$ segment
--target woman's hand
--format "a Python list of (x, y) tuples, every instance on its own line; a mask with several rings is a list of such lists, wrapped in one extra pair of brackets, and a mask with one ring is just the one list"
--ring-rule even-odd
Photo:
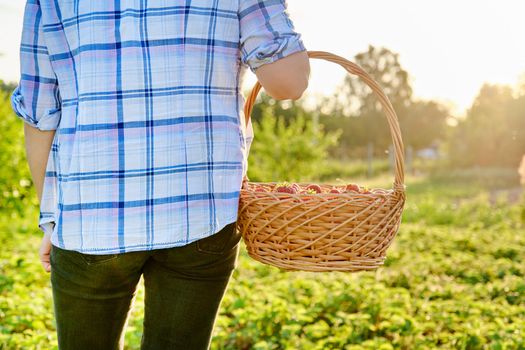
[(39, 255), (40, 261), (46, 272), (50, 272), (51, 270), (50, 258), (50, 254), (52, 247), (51, 241), (50, 239), (50, 235), (46, 233), (43, 238), (41, 242), (41, 245), (39, 251)]

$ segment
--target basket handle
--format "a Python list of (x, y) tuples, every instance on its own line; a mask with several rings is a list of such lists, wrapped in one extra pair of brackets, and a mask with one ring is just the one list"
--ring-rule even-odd
[[(389, 125), (393, 143), (395, 155), (395, 168), (394, 191), (399, 192), (404, 192), (405, 188), (404, 181), (404, 147), (401, 134), (397, 116), (395, 111), (390, 101), (379, 84), (365, 71), (358, 65), (340, 56), (324, 51), (307, 51), (309, 58), (321, 59), (333, 62), (339, 64), (347, 71), (352, 74), (356, 75), (364, 81), (373, 91), (378, 98), (386, 115)], [(244, 110), (246, 126), (248, 124), (256, 98), (261, 88), (261, 84), (257, 81), (252, 89), (250, 94), (245, 103)]]

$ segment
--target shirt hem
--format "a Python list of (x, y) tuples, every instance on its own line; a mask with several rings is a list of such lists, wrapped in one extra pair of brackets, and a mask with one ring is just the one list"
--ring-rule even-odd
[(121, 247), (103, 248), (91, 248), (87, 249), (71, 248), (62, 246), (55, 240), (56, 236), (51, 236), (51, 242), (53, 245), (66, 250), (70, 250), (85, 254), (99, 255), (110, 254), (119, 254), (140, 251), (149, 251), (166, 248), (180, 247), (185, 246), (212, 235), (218, 232), (227, 225), (238, 220), (238, 212), (236, 215), (224, 219), (225, 224), (215, 231), (211, 230), (207, 230), (205, 234), (194, 237), (189, 240), (183, 240), (172, 242), (167, 242), (148, 244), (129, 245)]

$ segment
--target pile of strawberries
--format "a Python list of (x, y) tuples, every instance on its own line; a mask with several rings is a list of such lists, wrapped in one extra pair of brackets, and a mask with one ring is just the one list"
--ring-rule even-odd
[(262, 187), (258, 187), (255, 191), (258, 192), (276, 192), (294, 194), (308, 194), (331, 193), (354, 193), (369, 194), (373, 192), (367, 187), (362, 187), (356, 184), (347, 184), (345, 187), (341, 186), (339, 187), (333, 186), (328, 190), (323, 190), (323, 188), (317, 184), (311, 184), (307, 186), (304, 189), (296, 183), (290, 183), (285, 181), (277, 183), (270, 191)]

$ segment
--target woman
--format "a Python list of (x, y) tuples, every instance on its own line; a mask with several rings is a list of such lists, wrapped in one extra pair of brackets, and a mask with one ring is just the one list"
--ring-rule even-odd
[(12, 105), (17, 115), (23, 120), (28, 161), (40, 202), (39, 227), (44, 234), (39, 254), (43, 267), (50, 273), (59, 349), (122, 349), (125, 328), (138, 281), (143, 277), (145, 288), (145, 312), (141, 349), (207, 349), (221, 301), (237, 261), (241, 236), (236, 227), (239, 194), (242, 178), (246, 175), (251, 125), (245, 126), (242, 110), (244, 99), (239, 89), (245, 67), (256, 74), (266, 93), (277, 99), (298, 99), (307, 87), (310, 69), (305, 48), (287, 13), (285, 0), (88, 1), (84, 0), (26, 0), (20, 56), (22, 77), (12, 96)]

